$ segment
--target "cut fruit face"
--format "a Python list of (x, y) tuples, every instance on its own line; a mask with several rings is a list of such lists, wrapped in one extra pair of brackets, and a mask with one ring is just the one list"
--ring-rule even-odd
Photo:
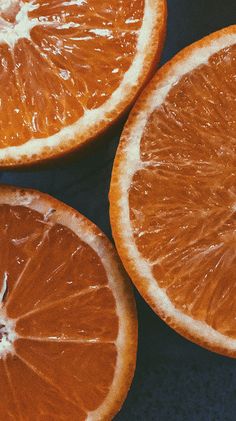
[(0, 390), (2, 398), (0, 404), (0, 419), (26, 420), (37, 419), (40, 413), (46, 419), (58, 419), (71, 421), (90, 420), (109, 420), (118, 412), (129, 389), (135, 367), (137, 340), (137, 321), (133, 296), (112, 246), (103, 234), (90, 222), (74, 210), (47, 195), (35, 191), (18, 189), (9, 187), (0, 187), (0, 255), (1, 259), (0, 278)]
[(112, 229), (119, 254), (129, 274), (144, 297), (157, 313), (172, 327), (191, 340), (214, 351), (236, 357), (235, 287), (236, 259), (236, 174), (235, 170), (236, 158), (236, 25), (213, 34), (185, 49), (163, 67), (142, 94), (133, 111), (124, 130), (115, 161), (110, 194)]
[(95, 0), (57, 0), (48, 2), (43, 0), (4, 0), (0, 6), (0, 52), (1, 56), (0, 73), (0, 165), (4, 166), (25, 164), (50, 158), (72, 150), (82, 145), (102, 132), (112, 124), (130, 104), (148, 77), (160, 54), (164, 38), (166, 15), (166, 7), (165, 0), (136, 0), (131, 2), (127, 0), (108, 0), (102, 2)]

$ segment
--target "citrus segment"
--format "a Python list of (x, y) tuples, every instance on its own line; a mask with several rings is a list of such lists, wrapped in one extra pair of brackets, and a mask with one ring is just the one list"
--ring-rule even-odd
[(14, 394), (10, 381), (6, 366), (6, 363), (2, 360), (0, 360), (0, 379), (1, 377), (0, 388), (1, 397), (0, 404), (0, 412), (2, 417), (7, 420), (12, 420), (16, 419), (16, 413), (18, 416), (18, 409), (16, 405)]
[[(48, 338), (64, 340), (84, 340), (93, 342), (106, 341), (115, 341), (118, 333), (118, 322), (117, 315), (115, 311), (115, 301), (109, 287), (97, 289), (92, 287), (83, 293), (78, 293), (45, 306), (41, 309), (35, 310), (21, 317), (16, 327), (17, 332), (22, 336), (27, 335), (31, 337)], [(101, 314), (101, 309), (105, 301), (106, 305)]]
[[(86, 412), (82, 410), (72, 402), (66, 399), (62, 391), (52, 385), (51, 382), (42, 376), (31, 367), (20, 359), (10, 359), (8, 358), (6, 362), (7, 369), (12, 382), (14, 382), (14, 392), (18, 405), (18, 419), (17, 414), (11, 406), (13, 420), (17, 419), (21, 420), (22, 419), (29, 420), (33, 418), (35, 419), (39, 416), (55, 421), (58, 420), (69, 421), (86, 420)], [(9, 410), (5, 400), (3, 407), (3, 410)], [(14, 379), (19, 379), (15, 383)]]
[(94, 137), (112, 123), (125, 110), (147, 78), (160, 52), (164, 36), (166, 12), (165, 0), (136, 0), (131, 2), (126, 0), (98, 2), (93, 0), (75, 0), (50, 2), (31, 0), (11, 0), (0, 8), (0, 50), (1, 54), (0, 73), (1, 102), (0, 117), (0, 164), (21, 163), (43, 159), (73, 148)]
[(235, 205), (236, 201), (235, 150), (236, 112), (235, 104), (236, 46), (236, 28), (232, 27), (215, 34), (189, 47), (161, 69), (138, 102), (124, 131), (115, 164), (111, 192), (111, 216), (116, 243), (128, 271), (145, 297), (159, 314), (181, 333), (197, 342), (219, 352), (236, 355), (236, 336), (234, 286), (236, 261), (235, 250)]
[[(0, 217), (1, 235), (0, 250), (2, 262), (0, 269), (0, 280), (6, 279), (7, 281), (8, 294), (10, 297), (13, 286), (15, 286), (15, 281), (21, 276), (35, 251), (39, 246), (46, 228), (41, 216), (37, 213), (37, 218), (34, 217), (33, 213), (23, 206), (14, 206), (10, 207), (7, 205), (0, 204)], [(19, 224), (19, 223), (20, 218), (25, 223)]]
[[(119, 263), (109, 242), (97, 228), (74, 210), (48, 196), (34, 191), (20, 190), (9, 187), (0, 187), (0, 222), (1, 240), (0, 255), (2, 264), (0, 290), (0, 362), (1, 384), (4, 388), (6, 397), (0, 406), (0, 418), (9, 413), (8, 419), (27, 420), (41, 416), (50, 419), (90, 420), (109, 419), (118, 411), (128, 390), (134, 370), (137, 338), (135, 309), (132, 295), (124, 279)], [(35, 392), (37, 396), (33, 402), (31, 398)], [(15, 404), (8, 408), (12, 399)]]
[[(20, 282), (15, 284), (14, 290), (7, 303), (8, 314), (12, 317), (15, 318), (32, 310), (41, 307), (45, 304), (51, 303), (51, 300), (59, 300), (77, 293), (83, 289), (96, 287), (107, 283), (107, 276), (96, 254), (69, 229), (60, 225), (52, 225), (42, 220), (44, 231), (40, 242), (28, 261), (27, 266), (21, 274)], [(23, 249), (28, 246), (28, 240), (26, 236), (25, 242), (21, 241), (17, 248)], [(35, 219), (31, 221), (31, 229), (33, 229), (35, 220), (38, 221), (38, 213), (35, 213)], [(78, 275), (78, 267), (82, 268)], [(34, 276), (37, 271), (37, 278)], [(47, 252), (51, 249), (51, 253)]]
[[(17, 355), (31, 367), (39, 376), (48, 380), (51, 384), (62, 392), (65, 398), (71, 401), (76, 405), (85, 409), (86, 412), (95, 410), (107, 396), (114, 377), (114, 371), (117, 357), (115, 344), (91, 344), (69, 343), (56, 343), (35, 341), (19, 340), (15, 345)], [(109, 360), (109, 365), (106, 364)]]

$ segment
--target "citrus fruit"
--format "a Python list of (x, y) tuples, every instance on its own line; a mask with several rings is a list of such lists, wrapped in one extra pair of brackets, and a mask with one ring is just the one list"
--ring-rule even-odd
[(125, 111), (149, 76), (160, 54), (164, 38), (166, 18), (166, 0), (107, 0), (103, 1), (91, 0), (53, 0), (49, 2), (45, 0), (2, 0), (0, 6), (0, 53), (1, 57), (0, 78), (0, 166), (10, 166), (27, 164), (61, 155), (78, 147), (100, 134), (107, 128)]
[(47, 195), (31, 190), (23, 190), (6, 186), (0, 188), (0, 254), (1, 258), (0, 279), (0, 390), (1, 394), (0, 407), (0, 419), (29, 421), (42, 419), (75, 421), (90, 420), (110, 420), (120, 408), (130, 386), (135, 366), (137, 334), (137, 326), (134, 300), (129, 285), (125, 282), (123, 273), (113, 248), (104, 235), (90, 222), (76, 211)]
[(139, 99), (124, 130), (115, 161), (110, 194), (112, 228), (118, 251), (128, 272), (142, 295), (157, 313), (172, 327), (189, 339), (216, 352), (236, 356), (236, 322), (235, 318), (236, 304), (235, 296), (236, 274), (236, 174), (235, 170), (236, 156), (235, 134), (236, 130), (236, 25), (219, 31), (184, 49), (158, 72)]

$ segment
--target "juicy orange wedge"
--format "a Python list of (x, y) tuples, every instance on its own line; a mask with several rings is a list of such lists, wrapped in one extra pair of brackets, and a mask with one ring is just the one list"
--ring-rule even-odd
[(113, 232), (118, 250), (127, 270), (142, 294), (157, 313), (180, 333), (203, 346), (224, 354), (236, 356), (235, 286), (236, 276), (236, 218), (236, 174), (235, 170), (236, 156), (235, 142), (236, 124), (236, 25), (213, 34), (182, 51), (161, 69), (146, 89), (136, 105), (125, 128), (115, 162), (111, 190), (111, 217)]
[(44, 0), (7, 0), (0, 3), (0, 165), (18, 165), (43, 160), (72, 150), (92, 139), (112, 124), (129, 105), (150, 74), (160, 54), (165, 32), (166, 10), (165, 0), (136, 0), (131, 2), (127, 0), (108, 0), (104, 1), (90, 0), (53, 0), (49, 2)]
[(115, 253), (110, 243), (96, 227), (77, 212), (49, 196), (34, 191), (17, 189), (9, 187), (0, 187), (0, 254), (1, 258), (0, 279), (0, 419), (29, 420), (43, 419), (76, 421), (89, 420), (110, 420), (120, 408), (130, 386), (135, 365), (137, 334), (137, 326), (134, 301), (129, 286), (126, 282)]

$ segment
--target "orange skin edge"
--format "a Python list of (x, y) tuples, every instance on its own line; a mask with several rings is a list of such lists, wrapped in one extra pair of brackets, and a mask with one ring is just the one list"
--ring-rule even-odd
[(14, 159), (6, 159), (2, 162), (0, 162), (0, 169), (18, 169), (32, 166), (35, 164), (40, 165), (66, 157), (70, 156), (76, 152), (81, 152), (96, 141), (100, 140), (108, 133), (112, 126), (116, 125), (122, 118), (126, 116), (134, 104), (140, 93), (154, 74), (158, 63), (160, 59), (164, 45), (166, 35), (167, 17), (167, 0), (154, 0), (160, 11), (160, 17), (156, 23), (150, 43), (150, 47), (146, 59), (146, 63), (142, 70), (142, 74), (136, 84), (131, 91), (128, 99), (122, 101), (117, 109), (112, 112), (112, 121), (108, 122), (102, 122), (82, 136), (73, 138), (73, 145), (68, 146), (56, 147), (54, 151), (47, 152), (47, 150), (39, 155), (34, 155), (30, 157), (23, 156), (20, 161), (14, 161)]
[(169, 316), (161, 309), (147, 292), (146, 283), (146, 279), (140, 275), (136, 268), (134, 261), (128, 257), (128, 250), (121, 233), (123, 228), (120, 219), (121, 214), (118, 202), (122, 194), (119, 184), (119, 179), (122, 172), (122, 162), (125, 155), (125, 146), (129, 143), (129, 138), (132, 132), (132, 127), (139, 112), (148, 101), (149, 96), (158, 86), (166, 76), (167, 73), (174, 68), (177, 63), (180, 63), (194, 51), (201, 47), (209, 45), (209, 42), (236, 31), (236, 25), (232, 25), (209, 35), (185, 48), (175, 56), (160, 69), (149, 83), (139, 98), (131, 112), (123, 131), (115, 159), (113, 168), (111, 184), (109, 195), (110, 205), (110, 218), (113, 236), (118, 253), (127, 272), (138, 290), (142, 296), (155, 313), (175, 331), (185, 338), (213, 352), (229, 357), (236, 358), (236, 350), (230, 350), (226, 347), (216, 345), (212, 344), (210, 340), (203, 340), (200, 336), (192, 334), (177, 321), (173, 318)]

